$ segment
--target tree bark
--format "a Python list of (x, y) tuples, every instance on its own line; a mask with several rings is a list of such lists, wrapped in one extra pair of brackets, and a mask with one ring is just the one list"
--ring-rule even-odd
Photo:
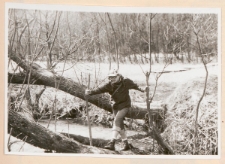
[[(9, 56), (10, 58), (26, 71), (31, 71), (31, 77), (30, 84), (41, 85), (43, 85), (52, 87), (57, 88), (61, 90), (79, 98), (83, 100), (85, 100), (85, 90), (87, 87), (83, 85), (79, 85), (79, 84), (72, 80), (59, 75), (46, 69), (39, 67), (35, 64), (31, 65), (32, 66), (27, 65), (27, 62), (19, 58), (16, 54), (10, 52)], [(89, 96), (88, 98), (88, 102), (93, 104), (100, 108), (101, 108), (107, 111), (112, 112), (112, 109), (109, 97), (104, 94), (98, 94), (100, 95)], [(133, 103), (134, 104), (131, 108), (130, 112), (128, 113), (126, 117), (136, 119), (144, 119), (147, 113), (147, 111), (146, 106), (138, 104), (138, 106)], [(8, 82), (11, 83), (23, 84), (28, 82), (27, 77), (24, 75), (20, 73), (21, 74), (10, 74), (9, 72), (8, 77)], [(165, 114), (166, 110), (166, 106), (152, 103), (151, 111), (152, 110), (156, 111), (153, 113)]]

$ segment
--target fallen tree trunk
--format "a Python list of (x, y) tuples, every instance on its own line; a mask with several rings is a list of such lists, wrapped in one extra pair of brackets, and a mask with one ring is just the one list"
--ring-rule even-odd
[(8, 132), (12, 131), (11, 132), (11, 135), (24, 141), (34, 146), (36, 146), (43, 149), (56, 151), (58, 153), (72, 153), (93, 154), (116, 154), (116, 152), (100, 148), (92, 147), (80, 144), (80, 143), (67, 137), (64, 135), (57, 133), (54, 132), (36, 123), (32, 118), (26, 117), (26, 115), (18, 113), (13, 110), (9, 110), (8, 117)]
[[(62, 134), (68, 137), (69, 138), (71, 138), (78, 142), (83, 144), (86, 145), (90, 145), (89, 139), (88, 137), (84, 137), (79, 135), (64, 133), (61, 132), (60, 134)], [(93, 142), (93, 146), (97, 147), (104, 148), (104, 146), (111, 140), (97, 139), (93, 138), (92, 140)], [(138, 139), (136, 138), (140, 139), (148, 137), (149, 135), (153, 136), (153, 134), (144, 134), (146, 135), (140, 134), (135, 134), (137, 135), (129, 136), (128, 139)]]
[[(19, 58), (16, 54), (10, 52), (9, 57), (15, 62), (22, 68), (28, 72), (31, 71), (31, 80), (30, 84), (41, 85), (49, 86), (52, 87), (57, 88), (61, 90), (79, 98), (85, 100), (85, 92), (86, 86), (82, 85), (79, 84), (68, 78), (66, 78), (41, 67), (37, 66), (37, 64), (30, 66), (26, 64), (29, 63)], [(97, 106), (98, 107), (110, 112), (112, 112), (112, 106), (111, 108), (110, 98), (104, 94), (98, 94), (100, 95), (90, 96), (88, 99), (89, 102)], [(138, 106), (134, 104), (133, 103), (131, 110), (127, 115), (127, 117), (135, 119), (144, 119), (147, 113), (147, 110), (145, 106)], [(28, 82), (28, 80), (26, 76), (22, 74), (8, 74), (8, 82), (11, 83), (23, 84), (27, 82)], [(152, 103), (151, 106), (151, 110), (157, 112), (161, 115), (165, 115), (166, 111), (166, 106)]]
[[(51, 152), (54, 151), (57, 153), (70, 153), (93, 154), (116, 154), (125, 155), (129, 154), (130, 155), (141, 154), (139, 148), (133, 148), (129, 151), (114, 151), (108, 150), (103, 148), (109, 140), (99, 139), (93, 139), (93, 146), (85, 146), (90, 144), (89, 138), (78, 135), (65, 133), (56, 133), (36, 123), (33, 119), (28, 113), (24, 113), (16, 112), (13, 110), (9, 110), (8, 117), (9, 115), (8, 122), (8, 133), (13, 136), (26, 142), (32, 145), (46, 150)], [(141, 138), (148, 137), (145, 135), (139, 135), (137, 136), (132, 136), (128, 138)], [(147, 156), (147, 151), (143, 153)]]

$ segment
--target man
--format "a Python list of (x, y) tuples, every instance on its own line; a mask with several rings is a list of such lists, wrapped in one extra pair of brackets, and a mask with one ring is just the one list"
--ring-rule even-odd
[(111, 97), (114, 102), (113, 106), (112, 106), (114, 118), (113, 126), (112, 130), (113, 130), (112, 134), (112, 138), (110, 142), (105, 146), (106, 149), (115, 150), (115, 142), (117, 138), (118, 135), (120, 135), (123, 142), (123, 145), (121, 149), (122, 151), (127, 150), (129, 149), (129, 145), (127, 139), (126, 133), (125, 132), (124, 125), (123, 121), (131, 106), (131, 100), (129, 94), (129, 89), (133, 89), (138, 90), (142, 92), (144, 92), (144, 90), (142, 89), (136, 84), (131, 80), (127, 78), (124, 78), (121, 74), (120, 75), (116, 69), (112, 69), (108, 75), (109, 82), (102, 86), (94, 90), (86, 90), (85, 93), (87, 95), (93, 95), (108, 92), (111, 96)]

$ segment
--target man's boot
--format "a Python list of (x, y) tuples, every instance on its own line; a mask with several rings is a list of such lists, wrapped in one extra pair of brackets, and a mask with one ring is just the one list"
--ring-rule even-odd
[(125, 151), (130, 149), (130, 148), (129, 144), (127, 140), (124, 140), (122, 144), (121, 151)]
[(111, 140), (110, 142), (108, 142), (106, 146), (104, 146), (105, 149), (114, 150), (115, 150), (115, 139)]

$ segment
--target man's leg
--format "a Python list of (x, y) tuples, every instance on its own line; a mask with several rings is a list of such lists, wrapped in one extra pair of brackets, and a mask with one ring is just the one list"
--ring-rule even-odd
[[(124, 131), (124, 125), (123, 120), (128, 112), (129, 108), (125, 108), (121, 110), (113, 110), (114, 118), (113, 126), (112, 131), (113, 129), (112, 136), (112, 140), (104, 147), (111, 150), (114, 150), (115, 148), (115, 142), (119, 134), (121, 135), (121, 134), (121, 133), (120, 133), (123, 128)], [(122, 134), (123, 136), (123, 137), (125, 136), (126, 139), (125, 133), (123, 134)]]
[(104, 148), (112, 150), (115, 150), (115, 142), (118, 136), (121, 129), (120, 128), (115, 126), (116, 115), (118, 111), (119, 110), (113, 110), (113, 114), (114, 118), (112, 132), (112, 137), (111, 141), (107, 143), (107, 144)]
[(129, 150), (130, 148), (127, 138), (127, 136), (125, 130), (124, 129), (120, 131), (120, 133), (123, 144), (121, 148), (121, 151)]
[(123, 121), (129, 110), (129, 108), (125, 108), (117, 112), (115, 122), (115, 127), (120, 127), (120, 129), (119, 133), (123, 142), (123, 147), (122, 145), (121, 151), (127, 150), (129, 149), (129, 145), (127, 139), (126, 133), (125, 132), (124, 123)]
[(117, 112), (114, 119), (113, 125), (113, 129), (120, 129), (120, 130), (124, 129), (124, 125), (123, 121), (129, 110), (129, 108), (124, 108), (122, 109), (117, 111)]

